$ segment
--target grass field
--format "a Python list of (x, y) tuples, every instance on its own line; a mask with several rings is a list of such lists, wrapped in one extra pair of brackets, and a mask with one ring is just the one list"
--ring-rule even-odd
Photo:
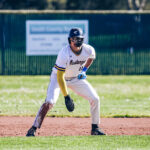
[[(88, 80), (94, 87), (98, 93), (101, 99), (101, 117), (150, 117), (150, 80), (150, 76), (88, 76)], [(54, 137), (37, 137), (33, 138), (19, 137), (0, 137), (0, 149), (12, 149), (10, 150), (23, 149), (28, 150), (35, 149), (39, 149), (46, 150), (44, 149), (55, 150), (150, 150), (150, 136), (105, 136), (101, 137), (91, 136), (58, 136)], [(49, 76), (0, 76), (0, 115), (3, 116), (9, 115), (7, 116), (31, 116), (36, 114), (40, 106), (44, 101), (49, 80)], [(47, 115), (52, 116), (72, 116), (89, 117), (89, 105), (87, 101), (76, 95), (71, 91), (69, 91), (75, 102), (76, 108), (73, 113), (68, 113), (65, 107), (64, 103), (64, 99), (61, 94), (56, 105), (52, 111)]]
[(38, 137), (34, 138), (18, 137), (12, 137), (0, 138), (0, 149), (7, 149), (14, 150), (18, 149), (25, 150), (31, 150), (37, 149), (44, 150), (48, 149), (49, 150), (149, 150), (150, 148), (150, 136), (103, 136), (105, 137), (98, 136), (100, 137), (92, 136), (61, 136), (57, 137)]
[[(101, 99), (101, 116), (104, 117), (150, 117), (150, 108), (149, 110), (150, 102), (150, 76), (88, 76), (88, 80), (93, 86), (96, 90)], [(0, 76), (0, 115), (15, 115), (32, 116), (36, 114), (41, 105), (44, 101), (46, 96), (47, 87), (49, 82), (49, 76)], [(83, 98), (76, 95), (70, 90), (70, 93), (75, 102), (76, 109), (73, 113), (69, 113), (66, 109), (64, 103), (64, 98), (61, 94), (55, 106), (52, 110), (48, 115), (51, 116), (76, 116), (85, 117), (90, 116), (89, 105), (88, 101), (84, 100)]]

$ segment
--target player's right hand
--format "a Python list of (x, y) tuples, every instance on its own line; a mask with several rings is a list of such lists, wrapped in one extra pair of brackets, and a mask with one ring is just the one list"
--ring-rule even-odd
[(83, 71), (78, 75), (78, 79), (86, 79), (87, 78), (86, 74), (87, 73)]
[(66, 95), (68, 96), (65, 96), (65, 103), (66, 107), (70, 113), (71, 112), (74, 110), (74, 104), (73, 99), (71, 99), (70, 95)]

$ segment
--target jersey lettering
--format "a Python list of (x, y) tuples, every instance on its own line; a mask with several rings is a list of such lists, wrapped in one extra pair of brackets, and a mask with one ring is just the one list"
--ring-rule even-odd
[(81, 65), (85, 63), (85, 61), (81, 61), (77, 60), (76, 61), (70, 60), (70, 65), (74, 65), (79, 64)]

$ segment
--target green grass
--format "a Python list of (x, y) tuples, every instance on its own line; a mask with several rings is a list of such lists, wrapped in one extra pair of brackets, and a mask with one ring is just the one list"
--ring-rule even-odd
[(46, 150), (44, 149), (53, 150), (149, 150), (150, 148), (150, 136), (93, 136), (61, 136), (57, 137), (37, 137), (33, 138), (19, 137), (8, 137), (0, 138), (0, 149), (5, 150), (18, 150), (16, 149), (25, 150)]
[[(88, 76), (88, 80), (93, 86), (96, 90), (101, 99), (101, 117), (150, 117), (150, 108), (149, 110), (150, 102), (150, 76)], [(15, 116), (19, 115), (26, 116), (35, 116), (42, 103), (44, 102), (46, 95), (47, 88), (49, 81), (49, 76), (0, 76), (0, 116), (4, 115)], [(69, 90), (71, 97), (74, 99), (76, 107), (74, 113), (69, 113), (66, 108), (64, 104), (64, 98), (61, 94), (54, 108), (47, 114), (50, 116), (73, 116), (88, 117), (90, 116), (89, 105), (88, 101), (80, 97)]]
[[(93, 86), (96, 90), (101, 99), (101, 116), (104, 117), (150, 117), (150, 94), (149, 96), (150, 88), (150, 76), (88, 76), (88, 80)], [(33, 138), (19, 137), (0, 137), (0, 149), (5, 150), (46, 150), (44, 149), (53, 150), (150, 150), (150, 135), (146, 136), (72, 136), (38, 137)], [(49, 81), (49, 76), (0, 76), (0, 115), (18, 116), (20, 115), (25, 116), (29, 116), (33, 115), (35, 116), (40, 106), (44, 101), (46, 94), (47, 88)], [(56, 105), (48, 115), (51, 116), (73, 116), (88, 117), (90, 116), (89, 105), (88, 101), (76, 95), (71, 91), (69, 90), (70, 94), (74, 100), (76, 107), (74, 113), (69, 113), (66, 109), (64, 103), (64, 99), (61, 94)]]

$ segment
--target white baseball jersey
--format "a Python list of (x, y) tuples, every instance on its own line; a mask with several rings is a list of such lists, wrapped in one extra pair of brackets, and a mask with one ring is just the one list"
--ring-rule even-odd
[(88, 58), (96, 59), (95, 58), (95, 51), (93, 47), (87, 44), (83, 44), (82, 46), (82, 50), (80, 54), (78, 55), (77, 55), (71, 50), (70, 45), (68, 45), (61, 50), (58, 55), (57, 58), (55, 65), (53, 68), (53, 70), (56, 74), (57, 70), (65, 71), (65, 78), (68, 78), (77, 77), (79, 73), (80, 73)]

